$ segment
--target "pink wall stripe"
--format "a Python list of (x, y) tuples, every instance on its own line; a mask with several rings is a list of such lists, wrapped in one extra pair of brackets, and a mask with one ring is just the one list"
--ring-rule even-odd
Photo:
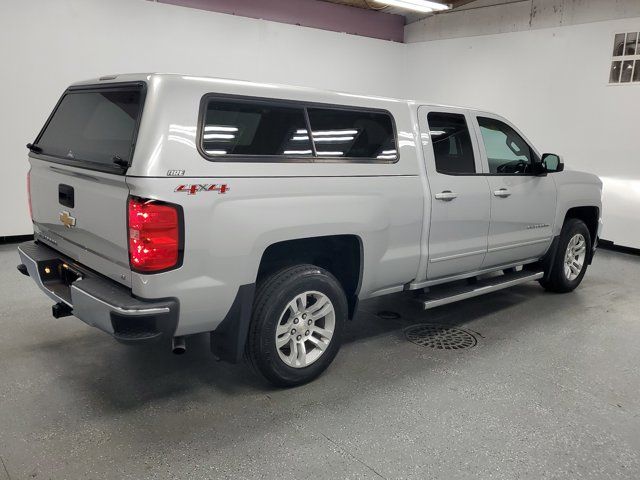
[(404, 16), (390, 14), (341, 5), (315, 0), (155, 0), (160, 3), (164, 3), (241, 16), (309, 27), (345, 33), (398, 42), (403, 42)]

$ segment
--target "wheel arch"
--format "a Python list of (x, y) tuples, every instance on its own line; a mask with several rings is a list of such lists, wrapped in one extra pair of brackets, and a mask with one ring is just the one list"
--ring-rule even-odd
[(548, 281), (551, 271), (551, 267), (558, 253), (558, 247), (561, 229), (568, 219), (575, 218), (583, 221), (586, 225), (590, 233), (591, 239), (591, 248), (589, 249), (588, 264), (591, 264), (597, 239), (599, 219), (600, 217), (600, 207), (593, 205), (578, 205), (567, 209), (563, 216), (559, 217), (563, 223), (557, 223), (558, 232), (554, 237), (550, 247), (540, 261), (529, 266), (529, 268), (542, 268), (545, 272), (544, 280)]
[(356, 314), (358, 303), (358, 297), (362, 283), (364, 262), (364, 253), (363, 242), (360, 236), (353, 234), (338, 234), (325, 236), (301, 238), (282, 241), (271, 244), (264, 251), (261, 258), (256, 279), (256, 283), (270, 274), (283, 268), (297, 264), (306, 263), (316, 265), (328, 271), (337, 278), (345, 292), (348, 303), (350, 320)]
[(216, 329), (210, 335), (211, 352), (219, 358), (232, 363), (237, 363), (242, 359), (247, 339), (256, 287), (260, 280), (280, 269), (297, 264), (308, 263), (324, 268), (336, 277), (345, 291), (348, 304), (348, 315), (350, 319), (354, 317), (358, 306), (358, 297), (363, 278), (364, 252), (361, 236), (350, 234), (334, 235), (294, 239), (276, 242), (266, 247), (261, 256), (256, 278), (253, 283), (240, 286), (229, 312)]
[(589, 257), (590, 262), (593, 248), (596, 244), (598, 232), (598, 226), (600, 215), (600, 208), (596, 206), (579, 206), (568, 209), (564, 217), (563, 226), (569, 218), (574, 218), (583, 221), (586, 225), (589, 231), (591, 239), (591, 247)]

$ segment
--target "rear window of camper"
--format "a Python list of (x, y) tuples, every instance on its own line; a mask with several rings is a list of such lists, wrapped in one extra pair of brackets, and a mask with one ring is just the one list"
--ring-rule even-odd
[(58, 158), (64, 163), (107, 171), (122, 170), (116, 162), (127, 163), (131, 161), (137, 128), (142, 109), (143, 97), (142, 86), (127, 86), (129, 87), (68, 90), (59, 102), (36, 142), (42, 154)]

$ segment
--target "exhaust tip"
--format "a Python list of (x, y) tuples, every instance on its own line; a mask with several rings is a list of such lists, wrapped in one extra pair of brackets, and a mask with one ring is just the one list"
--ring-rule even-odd
[(178, 337), (173, 337), (172, 340), (172, 353), (176, 355), (181, 355), (185, 353), (186, 353), (186, 344), (185, 337), (180, 336)]

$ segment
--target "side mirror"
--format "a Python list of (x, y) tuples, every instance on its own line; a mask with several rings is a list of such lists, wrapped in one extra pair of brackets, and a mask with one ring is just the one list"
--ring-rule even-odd
[(560, 172), (564, 170), (564, 164), (560, 156), (556, 154), (550, 153), (544, 153), (542, 157), (541, 161), (544, 168), (548, 173)]

